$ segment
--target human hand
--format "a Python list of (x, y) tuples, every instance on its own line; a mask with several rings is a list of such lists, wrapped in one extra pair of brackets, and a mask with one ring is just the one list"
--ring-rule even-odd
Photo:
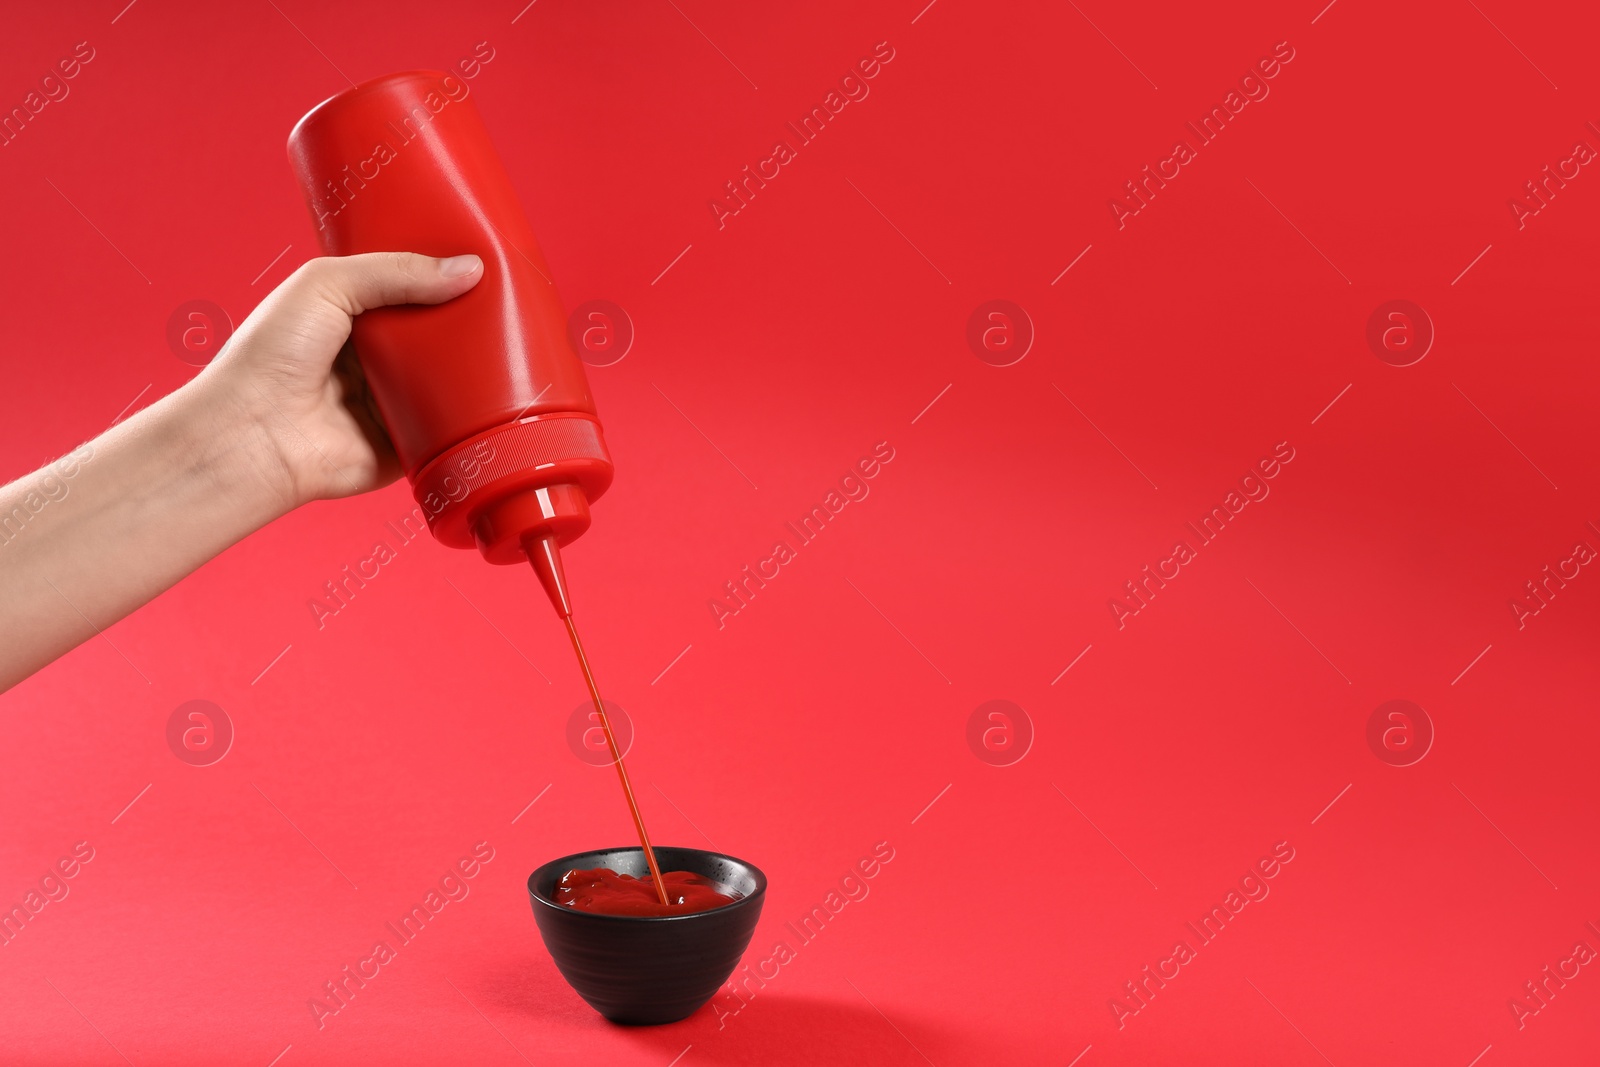
[(281, 496), (278, 509), (285, 512), (312, 500), (342, 497), (380, 488), (399, 477), (399, 467), (350, 341), (353, 317), (368, 309), (393, 304), (437, 304), (469, 291), (483, 276), (482, 262), (475, 254), (439, 259), (405, 251), (312, 259), (300, 267), (253, 310), (213, 362), (190, 386), (207, 393), (219, 417), (246, 420), (266, 446), (265, 476)]

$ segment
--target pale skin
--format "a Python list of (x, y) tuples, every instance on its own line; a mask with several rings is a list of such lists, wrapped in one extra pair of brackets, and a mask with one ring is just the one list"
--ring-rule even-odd
[(9, 688), (152, 599), (229, 546), (304, 503), (362, 493), (391, 483), (401, 472), (349, 342), (354, 316), (384, 304), (440, 304), (474, 287), (484, 274), (477, 255), (437, 259), (405, 252), (314, 259), (301, 267), (255, 308), (218, 355), (197, 377), (59, 461), (0, 488), (0, 692)]

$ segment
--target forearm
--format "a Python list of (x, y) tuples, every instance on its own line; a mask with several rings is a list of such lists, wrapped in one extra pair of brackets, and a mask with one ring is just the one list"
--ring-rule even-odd
[(144, 604), (231, 544), (288, 511), (292, 503), (284, 467), (260, 423), (217, 375), (203, 375), (53, 464), (0, 489), (0, 691), (5, 689)]

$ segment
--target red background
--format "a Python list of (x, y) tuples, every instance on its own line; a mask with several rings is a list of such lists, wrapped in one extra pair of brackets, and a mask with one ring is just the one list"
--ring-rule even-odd
[[(237, 321), (315, 247), (283, 147), (294, 120), (352, 79), (453, 64), (486, 40), (496, 55), (471, 84), (570, 306), (601, 298), (626, 308), (638, 337), (625, 360), (590, 372), (619, 474), (567, 564), (601, 682), (638, 730), (630, 762), (657, 842), (717, 848), (758, 862), (772, 879), (754, 962), (881, 840), (896, 859), (738, 1015), (639, 1031), (608, 1026), (565, 986), (537, 938), (522, 882), (545, 859), (630, 838), (611, 772), (579, 761), (564, 739), (582, 684), (533, 576), (417, 540), (319, 631), (307, 603), (412, 508), (405, 488), (302, 508), (1, 698), (0, 897), (9, 907), (82, 839), (96, 856), (0, 955), (0, 1059), (7, 1063), (554, 1063), (982, 1063), (1566, 1064), (1600, 1039), (1600, 979), (1586, 967), (1521, 1028), (1507, 1001), (1583, 942), (1600, 948), (1593, 664), (1600, 582), (1586, 568), (1519, 631), (1510, 598), (1596, 533), (1594, 299), (1600, 180), (1584, 169), (1520, 230), (1507, 202), (1581, 139), (1600, 148), (1591, 30), (1572, 3), (1552, 9), (1502, 3), (1181, 5), (723, 2), (211, 5), (113, 1), (8, 12), (0, 100), (8, 110), (82, 39), (97, 56), (0, 156), (8, 228), (0, 477), (26, 473), (193, 376), (165, 343), (166, 318), (184, 300), (214, 299)], [(496, 850), (472, 888), (320, 1031), (306, 1004), (477, 841)], [(880, 440), (896, 457), (820, 538), (719, 632), (707, 603)], [(1281, 441), (1296, 451), (1270, 488), (1120, 631), (1106, 604)], [(1107, 203), (1282, 40), (1295, 50), (1269, 89), (1120, 231)], [(883, 40), (896, 56), (821, 136), (720, 231), (706, 204)], [(1121, 1028), (1108, 1003), (1281, 840), (1296, 856), (1220, 936)], [(193, 698), (218, 703), (238, 732), (228, 756), (203, 769), (176, 760), (164, 733), (173, 708)], [(991, 298), (1025, 307), (1037, 338), (1020, 363), (994, 368), (967, 348), (967, 317)], [(1438, 337), (1421, 363), (1389, 366), (1365, 342), (1368, 316), (1394, 298), (1426, 308)], [(1367, 718), (1391, 698), (1423, 706), (1438, 736), (1420, 763), (1388, 766), (1366, 744)], [(1020, 763), (991, 767), (967, 747), (968, 716), (991, 698), (1026, 708), (1036, 739)]]

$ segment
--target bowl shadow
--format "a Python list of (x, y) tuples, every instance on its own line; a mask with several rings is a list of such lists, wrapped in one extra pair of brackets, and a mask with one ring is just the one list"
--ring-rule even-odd
[(1011, 1048), (1003, 1033), (959, 1030), (933, 1018), (896, 1011), (892, 1021), (850, 991), (838, 998), (789, 996), (777, 992), (751, 1000), (737, 1013), (719, 1017), (710, 1005), (689, 1019), (672, 1026), (629, 1031), (631, 1040), (670, 1061), (692, 1043), (693, 1050), (686, 1059), (698, 1064), (759, 1064), (781, 1067), (828, 1064), (871, 1064), (886, 1067), (928, 1067), (928, 1063), (1030, 1063), (1030, 1049)]
[(526, 966), (492, 976), (488, 984), (499, 1007), (524, 1016), (536, 1027), (560, 1019), (584, 1028), (599, 1028), (668, 1064), (692, 1045), (683, 1063), (741, 1065), (757, 1063), (779, 1067), (869, 1063), (886, 1067), (985, 1062), (1042, 1063), (1036, 1043), (1019, 1042), (991, 1028), (956, 1028), (932, 1016), (890, 1010), (891, 1021), (848, 989), (839, 997), (790, 996), (775, 990), (755, 996), (734, 1013), (716, 1010), (720, 997), (683, 1021), (648, 1028), (607, 1023), (551, 970), (550, 981), (530, 982)]

